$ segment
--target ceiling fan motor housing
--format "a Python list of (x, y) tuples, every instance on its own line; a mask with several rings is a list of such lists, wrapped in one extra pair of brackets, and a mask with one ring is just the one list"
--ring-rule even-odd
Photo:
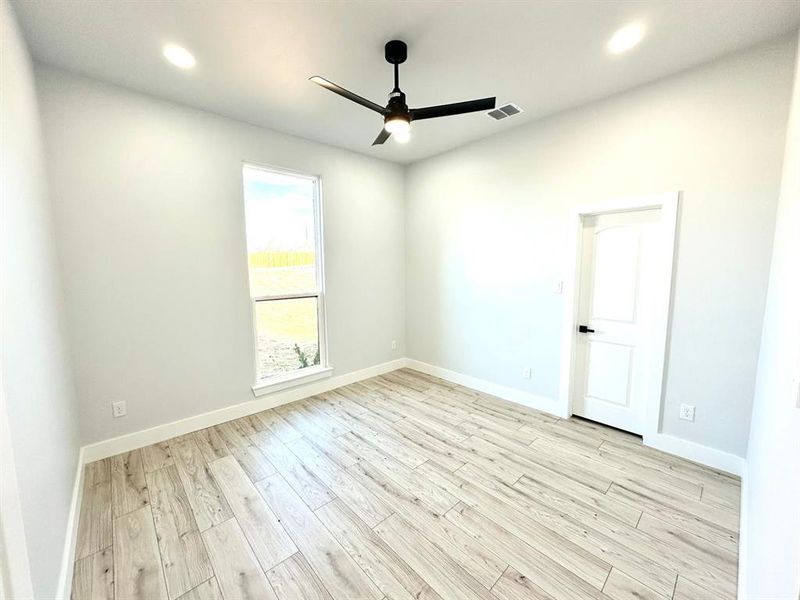
[(406, 97), (404, 93), (396, 90), (389, 94), (389, 100), (386, 108), (386, 112), (384, 122), (399, 118), (410, 122), (410, 118), (409, 109), (406, 103)]

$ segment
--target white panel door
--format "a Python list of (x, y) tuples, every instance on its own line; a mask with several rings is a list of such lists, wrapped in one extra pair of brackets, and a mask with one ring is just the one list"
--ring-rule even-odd
[(661, 209), (648, 209), (583, 217), (582, 246), (578, 314), (578, 325), (586, 330), (577, 334), (572, 406), (574, 414), (635, 433), (642, 434), (648, 381), (652, 363), (650, 339), (653, 326), (656, 254), (658, 247), (658, 227)]

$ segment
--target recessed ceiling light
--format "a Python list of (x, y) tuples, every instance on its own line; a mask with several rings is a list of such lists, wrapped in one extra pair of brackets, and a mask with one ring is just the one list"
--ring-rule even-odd
[(640, 23), (630, 23), (617, 30), (610, 39), (607, 44), (607, 50), (613, 54), (619, 54), (631, 49), (640, 43), (644, 36), (645, 30), (644, 26)]
[(163, 55), (173, 65), (182, 69), (189, 69), (195, 66), (196, 62), (195, 58), (188, 50), (181, 46), (173, 44), (169, 44), (163, 47)]

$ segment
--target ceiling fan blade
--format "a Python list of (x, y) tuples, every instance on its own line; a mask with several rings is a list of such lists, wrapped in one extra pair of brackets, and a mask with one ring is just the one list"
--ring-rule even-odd
[(336, 84), (318, 76), (312, 76), (309, 80), (345, 98), (381, 114), (385, 114), (385, 108), (358, 95)]
[(384, 129), (383, 128), (371, 145), (381, 145), (385, 143), (390, 137), (392, 134)]
[(414, 109), (410, 109), (410, 115), (412, 120), (428, 119), (456, 115), (473, 112), (491, 110), (495, 108), (496, 102), (496, 97), (482, 99), (455, 103)]

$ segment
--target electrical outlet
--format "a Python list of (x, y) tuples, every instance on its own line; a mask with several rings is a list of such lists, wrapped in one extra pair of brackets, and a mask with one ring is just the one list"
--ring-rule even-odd
[(681, 404), (680, 409), (679, 418), (683, 420), (694, 421), (695, 417), (695, 406), (685, 404)]
[(112, 414), (114, 418), (124, 417), (127, 414), (126, 403), (125, 401), (120, 401), (112, 403)]
[(397, 342), (396, 340), (392, 340), (391, 343), (391, 348), (392, 350), (396, 350), (397, 348)]
[(528, 368), (525, 368), (523, 372), (523, 377), (526, 379), (531, 379), (532, 377), (532, 370), (529, 366)]

